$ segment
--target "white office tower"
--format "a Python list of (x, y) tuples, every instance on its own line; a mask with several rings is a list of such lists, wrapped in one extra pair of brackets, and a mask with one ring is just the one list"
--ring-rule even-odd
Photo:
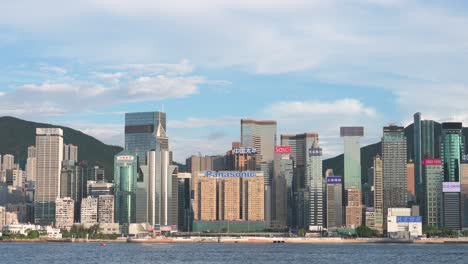
[(177, 225), (178, 201), (178, 191), (177, 168), (176, 166), (169, 165), (169, 151), (164, 150), (158, 151), (150, 151), (147, 153), (148, 161), (148, 166), (140, 166), (144, 176), (141, 181), (137, 183), (137, 217), (136, 221), (140, 223), (148, 223), (153, 226), (156, 225)]

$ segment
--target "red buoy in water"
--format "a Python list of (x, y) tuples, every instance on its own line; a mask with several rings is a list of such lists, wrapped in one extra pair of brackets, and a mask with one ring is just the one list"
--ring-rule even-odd
[(101, 244), (102, 247), (106, 247), (108, 245), (104, 243)]

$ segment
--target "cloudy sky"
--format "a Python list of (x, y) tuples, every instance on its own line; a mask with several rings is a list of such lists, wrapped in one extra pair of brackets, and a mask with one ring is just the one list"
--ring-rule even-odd
[(191, 0), (87, 0), (73, 1), (51, 0), (2, 0), (0, 4), (0, 115), (8, 115), (34, 121), (58, 124), (78, 129), (110, 144), (123, 145), (124, 112), (164, 110), (167, 114), (171, 149), (179, 161), (194, 153), (213, 154), (225, 152), (233, 141), (239, 140), (240, 118), (273, 119), (279, 122), (278, 133), (319, 132), (324, 153), (329, 157), (343, 151), (338, 128), (344, 125), (365, 125), (364, 144), (377, 142), (381, 134), (381, 127), (387, 123), (410, 124), (413, 112), (421, 111), (425, 119), (468, 121), (468, 6), (465, 1), (341, 0)]

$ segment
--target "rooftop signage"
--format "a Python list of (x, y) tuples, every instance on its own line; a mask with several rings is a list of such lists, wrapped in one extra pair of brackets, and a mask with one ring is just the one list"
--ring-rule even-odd
[(422, 216), (397, 216), (397, 223), (422, 223)]
[(447, 193), (457, 193), (461, 191), (461, 187), (460, 182), (443, 182), (442, 188), (442, 192)]
[(119, 161), (132, 161), (135, 159), (133, 158), (135, 157), (126, 155), (124, 156), (117, 156), (116, 160), (117, 159)]
[(291, 146), (275, 146), (274, 151), (275, 154), (290, 154), (291, 152)]
[(257, 154), (257, 150), (254, 148), (235, 148), (232, 150), (234, 154)]
[(206, 171), (205, 173), (205, 177), (225, 178), (241, 178), (256, 177), (257, 175), (257, 173), (253, 171)]
[(341, 184), (342, 182), (342, 178), (338, 176), (331, 176), (326, 178), (327, 182), (327, 184)]
[(309, 157), (323, 156), (322, 155), (322, 148), (310, 148), (309, 151)]
[(442, 165), (442, 160), (440, 159), (423, 159), (422, 161), (422, 165), (425, 166), (438, 166)]

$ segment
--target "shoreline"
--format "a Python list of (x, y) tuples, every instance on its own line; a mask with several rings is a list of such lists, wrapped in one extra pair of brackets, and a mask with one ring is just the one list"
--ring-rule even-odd
[(0, 240), (0, 243), (102, 243), (100, 244), (125, 243), (154, 244), (194, 244), (198, 243), (209, 244), (344, 244), (428, 244), (468, 244), (468, 238), (459, 238), (429, 239), (415, 240), (393, 239), (379, 238), (381, 239), (363, 239), (321, 238), (285, 238), (279, 237), (275, 238), (265, 237), (196, 237), (182, 238), (160, 237), (154, 238), (143, 238), (145, 239), (133, 238), (112, 240), (90, 239), (76, 239), (72, 241), (71, 239), (22, 239)]

